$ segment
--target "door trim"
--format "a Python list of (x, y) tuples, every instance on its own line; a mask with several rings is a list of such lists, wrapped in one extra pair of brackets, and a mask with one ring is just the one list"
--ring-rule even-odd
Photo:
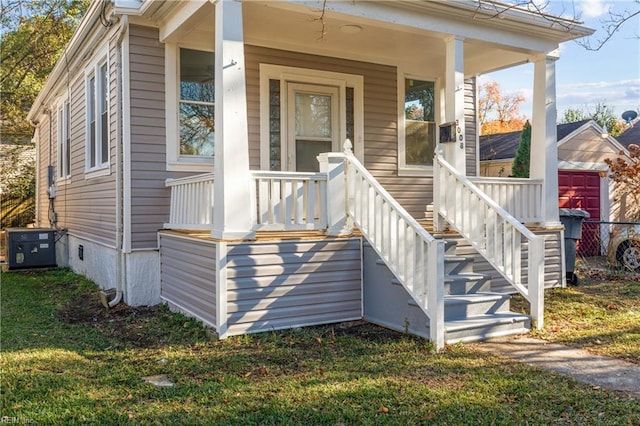
[[(281, 94), (286, 93), (287, 83), (292, 82), (339, 87), (340, 104), (340, 129), (341, 138), (338, 151), (342, 151), (342, 142), (346, 134), (346, 107), (345, 103), (347, 87), (353, 88), (354, 108), (354, 119), (355, 147), (354, 154), (360, 161), (364, 161), (364, 77), (360, 75), (349, 74), (268, 64), (260, 64), (260, 166), (262, 170), (270, 170), (269, 127), (269, 79), (275, 79), (280, 81)], [(281, 102), (281, 118), (285, 112), (284, 102)], [(285, 129), (286, 123), (282, 123), (281, 132)], [(280, 163), (285, 166), (285, 161)]]

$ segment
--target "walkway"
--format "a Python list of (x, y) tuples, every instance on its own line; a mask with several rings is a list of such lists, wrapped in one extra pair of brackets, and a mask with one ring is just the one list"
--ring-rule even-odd
[(536, 367), (554, 371), (560, 374), (566, 375), (582, 382), (607, 389), (628, 392), (640, 397), (640, 366), (635, 364), (612, 358), (595, 355), (586, 351), (548, 342), (523, 335), (490, 340), (475, 345), (480, 350), (490, 352), (517, 360)]

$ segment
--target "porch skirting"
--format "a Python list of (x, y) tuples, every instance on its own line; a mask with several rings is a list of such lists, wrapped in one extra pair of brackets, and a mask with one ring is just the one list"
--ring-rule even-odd
[(222, 242), (200, 235), (167, 231), (159, 233), (160, 249), (161, 299), (173, 309), (197, 318), (218, 331), (220, 337), (273, 330), (345, 321), (362, 318), (362, 244), (360, 238), (325, 238), (246, 242)]

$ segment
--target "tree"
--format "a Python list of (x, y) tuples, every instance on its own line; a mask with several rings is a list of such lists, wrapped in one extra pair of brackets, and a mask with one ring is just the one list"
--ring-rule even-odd
[(613, 108), (606, 105), (603, 101), (596, 104), (594, 113), (584, 109), (576, 109), (570, 108), (564, 111), (560, 124), (569, 123), (590, 119), (594, 120), (599, 125), (607, 130), (614, 137), (620, 134), (624, 129), (624, 123), (615, 116)]
[(626, 219), (633, 221), (640, 221), (640, 145), (632, 144), (628, 146), (629, 156), (626, 156), (622, 151), (617, 159), (604, 159), (610, 170), (610, 177), (615, 183), (614, 197), (616, 201), (625, 200), (626, 208)]
[[(558, 28), (564, 28), (568, 31), (577, 24), (557, 15), (570, 16), (573, 21), (579, 21), (581, 17), (575, 10), (571, 11), (563, 10), (554, 12), (550, 10), (551, 0), (542, 1), (536, 0), (512, 0), (508, 2), (498, 2), (482, 0), (476, 0), (478, 10), (483, 9), (494, 10), (494, 18), (500, 18), (504, 14), (515, 8), (525, 9), (542, 19), (548, 21), (551, 26)], [(625, 9), (621, 11), (617, 11), (610, 5), (608, 5), (608, 17), (600, 21), (600, 24), (604, 34), (583, 39), (576, 42), (587, 50), (596, 51), (602, 48), (620, 28), (632, 22), (633, 18), (640, 16), (640, 0), (635, 0), (632, 2), (625, 2)], [(640, 38), (637, 33), (635, 38)], [(573, 6), (574, 2), (568, 3)]]
[(521, 178), (528, 178), (530, 173), (530, 155), (531, 133), (531, 126), (528, 120), (526, 121), (522, 130), (520, 137), (519, 145), (517, 149), (515, 158), (512, 167), (512, 177)]
[(525, 99), (522, 94), (502, 94), (499, 83), (495, 81), (489, 81), (481, 84), (479, 90), (478, 111), (478, 115), (480, 123), (480, 130), (483, 135), (509, 132), (519, 130), (523, 127), (526, 118), (520, 114), (519, 106)]
[(0, 54), (0, 107), (2, 114), (1, 124), (3, 142), (23, 143), (29, 141), (34, 131), (26, 119), (26, 115), (50, 72), (73, 33), (75, 28), (89, 4), (90, 0), (0, 0), (0, 31), (4, 34)]

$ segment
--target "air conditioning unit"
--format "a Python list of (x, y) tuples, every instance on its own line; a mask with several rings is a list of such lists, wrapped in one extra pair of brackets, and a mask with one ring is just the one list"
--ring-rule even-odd
[(44, 228), (6, 228), (6, 235), (7, 265), (9, 270), (16, 269), (47, 267), (53, 267), (57, 266), (55, 252), (55, 230)]

